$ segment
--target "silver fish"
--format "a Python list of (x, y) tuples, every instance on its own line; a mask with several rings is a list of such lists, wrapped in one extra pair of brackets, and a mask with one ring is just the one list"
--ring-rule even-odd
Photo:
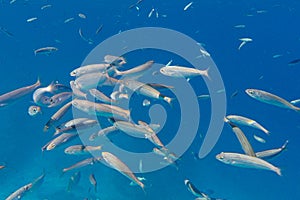
[(273, 165), (259, 158), (246, 155), (242, 154), (234, 153), (225, 153), (223, 152), (217, 155), (216, 154), (216, 159), (226, 164), (227, 164), (239, 167), (248, 168), (252, 168), (268, 170), (273, 171), (276, 173), (281, 176), (282, 175), (281, 172), (280, 168), (276, 167)]
[(114, 126), (109, 126), (111, 127), (107, 127), (103, 129), (102, 129), (99, 131), (95, 133), (90, 135), (89, 139), (90, 141), (94, 141), (97, 137), (105, 136), (109, 133), (114, 131), (118, 129)]
[(28, 94), (32, 92), (38, 87), (41, 85), (40, 80), (37, 80), (37, 82), (35, 84), (28, 86), (20, 88), (4, 94), (0, 96), (0, 107), (4, 107), (7, 106), (12, 103)]
[(78, 145), (75, 145), (67, 147), (64, 151), (64, 153), (74, 155), (83, 155), (90, 154), (90, 152), (99, 151), (102, 149), (102, 146), (92, 146)]
[(82, 90), (88, 90), (93, 88), (97, 88), (97, 86), (99, 86), (107, 80), (111, 78), (105, 73), (96, 72), (94, 73), (85, 74), (76, 78), (75, 83), (74, 81), (76, 87)]
[(74, 95), (80, 98), (87, 99), (87, 94), (83, 92), (75, 85), (75, 81), (70, 81), (70, 85), (72, 89)]
[(204, 76), (210, 79), (209, 74), (208, 75), (209, 68), (208, 68), (205, 70), (201, 70), (194, 68), (185, 67), (179, 66), (166, 66), (168, 67), (163, 67), (160, 69), (160, 73), (161, 73), (164, 75), (178, 78), (182, 78), (182, 77), (190, 79), (191, 78), (198, 76)]
[(226, 121), (231, 127), (233, 131), (238, 139), (240, 143), (242, 148), (246, 154), (250, 156), (254, 156), (254, 157), (256, 156), (252, 147), (247, 138), (240, 128), (238, 127), (234, 124), (229, 121), (228, 122), (226, 117), (225, 119), (225, 123)]
[(90, 88), (89, 93), (98, 100), (102, 102), (111, 104), (112, 103), (116, 103), (116, 100), (114, 100), (106, 96), (105, 94), (94, 88), (92, 89), (91, 90)]
[(256, 89), (246, 89), (245, 92), (251, 97), (255, 99), (264, 103), (272, 105), (283, 108), (290, 109), (295, 111), (300, 112), (300, 108), (293, 105), (291, 103), (280, 97), (265, 91)]
[(77, 131), (84, 131), (90, 129), (94, 127), (98, 124), (98, 122), (97, 120), (87, 119), (86, 120), (80, 121), (70, 125), (63, 127), (56, 128), (56, 130), (54, 134), (54, 136), (59, 134), (62, 133), (69, 133), (76, 134), (81, 133)]
[(58, 94), (57, 94), (51, 97), (49, 101), (50, 101), (50, 105), (47, 106), (49, 107), (55, 107), (63, 103), (71, 97), (72, 97), (72, 92), (63, 92)]
[(81, 161), (69, 167), (65, 168), (62, 170), (63, 172), (64, 173), (71, 170), (80, 168), (88, 165), (92, 165), (96, 163), (98, 163), (103, 159), (100, 157), (91, 157), (93, 158), (88, 158)]
[(42, 106), (51, 104), (50, 103), (50, 97), (46, 96), (47, 93), (52, 93), (55, 87), (55, 83), (53, 82), (46, 87), (39, 88), (34, 91), (33, 96), (33, 100), (36, 104)]
[(288, 140), (282, 145), (282, 147), (274, 149), (267, 150), (259, 152), (256, 152), (256, 157), (265, 159), (269, 159), (274, 157), (278, 155), (284, 150), (287, 148)]
[(74, 99), (72, 102), (72, 105), (76, 108), (91, 115), (94, 115), (108, 117), (112, 117), (129, 120), (130, 118), (130, 111), (116, 106), (104, 104), (96, 103), (85, 100)]
[(44, 127), (43, 131), (45, 132), (46, 131), (56, 122), (61, 119), (64, 115), (70, 108), (72, 104), (72, 102), (70, 101), (60, 108), (57, 112), (53, 114)]
[(264, 133), (269, 134), (269, 131), (257, 122), (253, 120), (246, 117), (235, 115), (230, 115), (226, 116), (226, 119), (230, 121), (232, 123), (238, 125), (242, 125), (252, 127), (263, 131)]
[(144, 184), (139, 180), (138, 179), (128, 167), (126, 164), (121, 161), (121, 160), (111, 153), (107, 152), (102, 152), (102, 156), (106, 163), (114, 169), (118, 171), (125, 176), (138, 185), (143, 189), (144, 189)]
[(173, 99), (169, 97), (162, 95), (159, 91), (148, 85), (138, 81), (134, 80), (127, 79), (125, 80), (120, 81), (125, 87), (139, 94), (141, 94), (148, 97), (156, 99), (161, 99), (165, 101), (170, 105)]
[(124, 57), (119, 56), (107, 55), (105, 57), (104, 55), (104, 60), (105, 62), (115, 66), (120, 66), (127, 63)]
[(133, 76), (140, 76), (147, 70), (152, 67), (152, 66), (154, 62), (152, 59), (151, 61), (149, 61), (141, 65), (131, 69), (124, 71), (120, 71), (117, 69), (115, 69), (116, 75), (124, 76), (128, 77), (128, 76), (132, 77)]
[(34, 50), (34, 54), (36, 55), (41, 54), (49, 55), (54, 52), (59, 50), (57, 49), (59, 48), (53, 47), (44, 47)]
[(100, 64), (93, 64), (82, 66), (73, 70), (74, 71), (70, 72), (70, 76), (79, 76), (90, 73), (101, 72), (106, 72), (109, 67), (111, 67), (111, 65), (106, 63), (102, 63)]
[(94, 190), (96, 194), (97, 192), (97, 181), (94, 174), (90, 174), (89, 177), (89, 179), (90, 183), (94, 186)]
[(64, 133), (60, 135), (49, 142), (47, 143), (45, 149), (48, 151), (52, 150), (58, 146), (68, 141), (69, 141), (77, 136), (78, 135), (68, 133)]

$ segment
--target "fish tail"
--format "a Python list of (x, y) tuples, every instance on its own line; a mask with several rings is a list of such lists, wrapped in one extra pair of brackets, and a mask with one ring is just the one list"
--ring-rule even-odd
[(211, 80), (211, 76), (210, 78), (209, 73), (210, 67), (206, 68), (208, 69), (202, 71), (201, 74), (201, 75), (206, 77), (210, 80)]
[(275, 172), (280, 176), (282, 176), (281, 169), (279, 168), (275, 168)]
[(283, 150), (285, 150), (287, 147), (289, 141), (287, 139), (281, 148)]

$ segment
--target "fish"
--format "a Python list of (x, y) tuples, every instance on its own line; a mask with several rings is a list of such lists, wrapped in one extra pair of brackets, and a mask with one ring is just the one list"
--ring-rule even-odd
[(112, 103), (116, 103), (116, 100), (110, 98), (105, 95), (105, 94), (94, 88), (92, 89), (90, 89), (89, 92), (93, 97), (102, 102), (110, 104)]
[(81, 176), (81, 174), (79, 170), (78, 172), (76, 172), (70, 177), (69, 182), (67, 188), (67, 192), (71, 192), (72, 188), (78, 184), (80, 180)]
[(290, 101), (291, 104), (294, 105), (299, 104), (300, 103), (300, 99), (298, 99)]
[(101, 31), (103, 28), (103, 24), (101, 24), (97, 29), (95, 33), (96, 35), (101, 32)]
[(208, 73), (209, 72), (209, 68), (208, 68), (205, 70), (201, 70), (193, 68), (186, 67), (180, 66), (166, 66), (168, 67), (163, 67), (160, 69), (160, 73), (166, 76), (168, 76), (178, 78), (185, 78), (189, 79), (198, 76), (203, 76), (208, 78), (209, 80), (210, 78), (210, 77)]
[(144, 99), (142, 103), (142, 105), (146, 107), (146, 106), (150, 106), (151, 102), (147, 99)]
[(139, 180), (137, 178), (134, 174), (128, 167), (128, 166), (117, 157), (111, 153), (107, 152), (102, 152), (102, 156), (104, 160), (108, 165), (122, 174), (132, 181), (138, 185), (144, 190), (144, 184)]
[(41, 10), (45, 10), (44, 9), (52, 7), (52, 5), (48, 4), (43, 6), (42, 5)]
[(94, 174), (90, 174), (89, 176), (89, 180), (92, 185), (93, 185), (95, 193), (97, 193), (97, 181)]
[(293, 105), (291, 103), (280, 97), (265, 91), (256, 89), (246, 89), (245, 92), (251, 97), (255, 99), (264, 103), (287, 109), (289, 109), (293, 110), (297, 112), (300, 112), (300, 108)]
[(105, 136), (109, 133), (113, 132), (114, 131), (118, 129), (114, 126), (110, 126), (108, 127), (107, 127), (103, 129), (102, 129), (95, 133), (91, 135), (90, 135), (89, 139), (90, 141), (94, 141), (97, 137), (104, 136)]
[(173, 153), (172, 153), (165, 147), (161, 147), (160, 149), (155, 147), (152, 151), (156, 154), (162, 156), (165, 162), (160, 163), (163, 164), (175, 166), (175, 167), (178, 171), (178, 165), (176, 161), (179, 159), (178, 156)]
[(150, 18), (155, 10), (156, 9), (152, 8), (148, 15), (148, 18)]
[(83, 155), (90, 154), (90, 152), (99, 151), (102, 149), (102, 146), (94, 146), (78, 145), (75, 145), (67, 147), (64, 151), (65, 154), (78, 155)]
[(239, 167), (248, 168), (253, 168), (258, 169), (269, 170), (274, 172), (280, 176), (282, 176), (280, 168), (277, 167), (273, 165), (268, 162), (261, 159), (260, 158), (246, 155), (237, 153), (225, 153), (223, 152), (217, 155), (216, 154), (216, 159), (226, 164), (227, 164)]
[(196, 97), (199, 99), (210, 99), (210, 95), (208, 94), (203, 94), (205, 95), (200, 95)]
[(77, 88), (84, 91), (87, 90), (94, 88), (95, 88), (102, 85), (106, 80), (111, 80), (111, 78), (106, 74), (99, 72), (93, 72), (95, 73), (90, 73), (82, 75), (76, 78), (74, 83)]
[(234, 124), (227, 120), (227, 118), (225, 118), (224, 121), (228, 123), (231, 127), (232, 129), (239, 141), (243, 150), (247, 155), (255, 157), (256, 156), (252, 147), (247, 138), (240, 128), (238, 127)]
[(78, 135), (67, 133), (62, 133), (62, 134), (58, 136), (46, 144), (42, 149), (42, 151), (44, 147), (47, 151), (48, 151), (52, 150), (58, 146), (71, 140), (72, 139), (73, 139)]
[(126, 76), (126, 77), (130, 76), (130, 77), (134, 76), (135, 77), (140, 76), (144, 73), (146, 73), (144, 72), (153, 66), (154, 62), (155, 61), (151, 60), (141, 65), (125, 71), (119, 71), (118, 69), (114, 69), (116, 74), (117, 75), (122, 76)]
[(109, 55), (105, 55), (104, 58), (104, 62), (105, 62), (111, 65), (116, 66), (121, 66), (127, 63), (126, 59), (124, 57), (120, 56)]
[(6, 36), (10, 37), (14, 37), (14, 35), (9, 31), (5, 28), (4, 27), (0, 27), (0, 31), (6, 35)]
[(60, 108), (57, 112), (52, 115), (50, 119), (49, 119), (44, 127), (43, 131), (45, 132), (56, 122), (61, 119), (70, 108), (72, 104), (72, 101), (70, 101)]
[(111, 64), (103, 63), (99, 63), (101, 64), (91, 64), (82, 66), (77, 68), (70, 72), (70, 76), (77, 76), (77, 77), (85, 74), (97, 72), (105, 72), (107, 71), (110, 66), (111, 68)]
[(259, 152), (256, 152), (256, 157), (265, 159), (269, 159), (274, 157), (278, 155), (287, 148), (288, 142), (288, 140), (286, 140), (284, 144), (283, 143), (282, 147), (274, 149), (267, 150)]
[(93, 41), (89, 38), (87, 38), (83, 35), (82, 30), (83, 29), (79, 28), (78, 32), (80, 36), (83, 40), (89, 44), (93, 44)]
[(5, 167), (5, 165), (0, 165), (0, 169), (4, 169)]
[(70, 86), (72, 89), (73, 94), (78, 97), (80, 98), (87, 99), (87, 93), (83, 92), (76, 86), (75, 81), (71, 80), (73, 81), (70, 81)]
[(74, 20), (74, 17), (70, 17), (70, 18), (65, 19), (64, 22), (65, 23), (67, 23)]
[(117, 101), (121, 99), (128, 99), (128, 97), (129, 99), (128, 94), (122, 93), (118, 91), (113, 91), (115, 92), (112, 92), (110, 96), (111, 98), (112, 99), (116, 101)]
[(26, 20), (28, 22), (32, 22), (38, 19), (37, 17), (33, 17)]
[(65, 133), (80, 134), (79, 130), (80, 131), (84, 131), (91, 128), (96, 127), (94, 126), (98, 125), (98, 121), (96, 120), (90, 119), (78, 118), (81, 119), (85, 119), (81, 121), (76, 121), (72, 120), (73, 124), (67, 125), (65, 125), (65, 127), (56, 128), (56, 130), (54, 134), (54, 136), (59, 134), (61, 133)]
[(32, 92), (38, 87), (42, 84), (41, 83), (39, 79), (38, 79), (36, 83), (32, 85), (23, 87), (12, 91), (1, 95), (0, 98), (0, 107), (4, 107), (9, 105), (21, 98)]
[(191, 5), (192, 7), (193, 2), (188, 3), (186, 6), (185, 6), (183, 10), (186, 11)]
[(111, 117), (129, 120), (130, 118), (130, 111), (117, 106), (109, 105), (108, 104), (96, 103), (90, 101), (84, 100), (75, 99), (72, 101), (72, 105), (76, 108), (88, 114), (93, 115), (101, 116), (106, 117)]
[(204, 197), (205, 195), (204, 193), (197, 189), (191, 181), (187, 179), (186, 180), (185, 178), (184, 183), (186, 186), (188, 190), (189, 191), (196, 197)]
[(100, 157), (90, 157), (92, 158), (88, 158), (76, 163), (73, 165), (69, 167), (63, 169), (62, 172), (64, 173), (69, 171), (72, 170), (76, 169), (81, 168), (88, 165), (93, 165), (100, 162), (103, 159)]
[(45, 176), (44, 172), (42, 175), (37, 178), (32, 182), (25, 185), (21, 187), (7, 197), (5, 200), (18, 200), (23, 198), (28, 192), (37, 187), (41, 185)]
[(131, 122), (123, 121), (115, 121), (113, 125), (120, 130), (134, 137), (144, 138), (148, 138), (153, 134), (155, 134), (156, 133), (152, 130), (150, 130), (142, 126), (140, 126)]
[(165, 96), (159, 92), (159, 91), (148, 85), (138, 81), (129, 79), (126, 79), (119, 82), (124, 85), (127, 88), (139, 94), (141, 94), (148, 97), (156, 99), (160, 99), (163, 100), (169, 104), (171, 104), (171, 103), (173, 99), (169, 97)]
[(257, 122), (255, 120), (245, 117), (237, 115), (229, 115), (225, 117), (227, 118), (226, 119), (230, 121), (232, 123), (238, 125), (242, 125), (251, 127), (262, 131), (266, 134), (269, 135), (270, 133), (269, 131)]
[(287, 64), (290, 65), (295, 65), (299, 63), (300, 61), (300, 59), (296, 59), (291, 61)]
[(58, 51), (58, 48), (54, 47), (44, 47), (34, 50), (34, 54), (36, 55), (40, 54), (49, 55), (53, 53), (54, 52)]
[(235, 25), (234, 28), (245, 28), (247, 26), (243, 24), (237, 24), (239, 25)]
[(57, 94), (51, 97), (49, 101), (50, 101), (50, 105), (48, 105), (49, 109), (51, 107), (55, 107), (63, 103), (71, 97), (72, 97), (72, 92), (64, 92)]
[(46, 87), (39, 88), (35, 90), (32, 97), (35, 104), (39, 105), (40, 106), (48, 106), (50, 103), (50, 97), (45, 94), (52, 93), (53, 93), (55, 87), (55, 83), (53, 82)]
[(259, 142), (262, 143), (266, 143), (265, 139), (262, 138), (256, 135), (253, 135), (254, 139)]
[(81, 13), (79, 13), (78, 16), (83, 19), (86, 19), (87, 18), (85, 14)]
[(246, 43), (254, 41), (250, 38), (241, 38), (238, 40), (242, 41), (238, 48), (239, 51)]
[(28, 113), (30, 116), (34, 116), (39, 113), (41, 113), (41, 108), (38, 106), (30, 106), (28, 109)]

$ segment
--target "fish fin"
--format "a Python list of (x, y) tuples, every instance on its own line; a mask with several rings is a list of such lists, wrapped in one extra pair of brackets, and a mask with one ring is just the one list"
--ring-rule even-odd
[(210, 80), (211, 80), (211, 76), (210, 78), (209, 73), (210, 67), (208, 67), (208, 68), (202, 71), (201, 70), (201, 75), (206, 77)]
[(282, 176), (281, 169), (280, 168), (276, 168), (275, 171), (279, 176)]
[(55, 127), (55, 131), (53, 135), (54, 136), (58, 135), (59, 134), (61, 130), (59, 128)]
[(289, 140), (286, 140), (282, 147), (281, 148), (282, 150), (286, 150), (287, 148), (287, 146), (289, 142)]

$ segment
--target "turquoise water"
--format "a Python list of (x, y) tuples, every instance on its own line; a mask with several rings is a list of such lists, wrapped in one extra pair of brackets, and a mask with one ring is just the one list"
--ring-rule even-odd
[[(258, 1), (195, 1), (185, 12), (183, 8), (190, 2), (156, 1), (145, 0), (132, 9), (127, 8), (136, 1), (24, 1), (18, 0), (11, 4), (6, 0), (0, 3), (0, 26), (8, 32), (0, 32), (1, 55), (0, 94), (4, 93), (23, 86), (33, 84), (39, 76), (43, 87), (55, 81), (68, 85), (73, 78), (68, 75), (74, 68), (79, 67), (89, 53), (101, 42), (114, 35), (131, 29), (143, 27), (160, 27), (172, 29), (187, 35), (203, 45), (210, 54), (221, 74), (225, 86), (227, 98), (227, 113), (247, 116), (260, 122), (271, 131), (270, 137), (263, 135), (260, 131), (246, 127), (242, 128), (256, 151), (280, 147), (285, 141), (289, 139), (288, 150), (269, 161), (282, 169), (282, 177), (268, 171), (238, 168), (223, 164), (215, 159), (215, 155), (221, 152), (243, 152), (229, 126), (225, 124), (221, 136), (212, 151), (203, 159), (194, 158), (202, 144), (209, 122), (211, 105), (209, 100), (199, 100), (201, 115), (197, 135), (188, 149), (180, 158), (178, 170), (171, 166), (156, 171), (137, 175), (145, 177), (145, 193), (138, 187), (129, 185), (130, 181), (116, 171), (101, 164), (90, 166), (80, 169), (81, 179), (71, 192), (66, 191), (70, 177), (76, 170), (67, 173), (61, 176), (61, 170), (87, 157), (65, 155), (63, 151), (68, 144), (63, 145), (52, 151), (42, 153), (40, 148), (52, 138), (51, 134), (42, 131), (45, 124), (57, 108), (42, 108), (42, 114), (34, 117), (28, 116), (27, 108), (34, 103), (30, 94), (10, 106), (1, 109), (0, 144), (0, 165), (6, 165), (0, 172), (0, 199), (4, 199), (20, 187), (31, 182), (45, 170), (46, 176), (42, 185), (37, 189), (27, 194), (23, 199), (105, 199), (109, 200), (120, 199), (163, 199), (178, 200), (195, 198), (184, 185), (184, 179), (189, 179), (201, 190), (213, 197), (235, 200), (265, 199), (294, 200), (300, 199), (298, 141), (299, 143), (299, 114), (293, 111), (279, 108), (258, 102), (250, 98), (243, 90), (250, 88), (256, 88), (271, 92), (289, 100), (298, 99), (300, 90), (298, 77), (300, 64), (288, 65), (289, 62), (300, 57), (299, 53), (300, 31), (298, 23), (300, 16), (300, 2), (295, 0), (262, 2)], [(151, 59), (164, 64), (173, 59), (174, 64), (189, 65), (185, 60), (169, 53), (148, 49), (134, 52), (124, 55), (128, 63), (127, 68), (141, 64)], [(172, 107), (161, 101), (153, 101), (153, 103), (162, 105), (168, 115), (166, 124), (158, 135), (163, 143), (168, 143), (175, 135), (180, 119), (179, 102), (175, 101)], [(113, 142), (126, 149), (136, 152), (147, 152), (152, 150), (153, 146), (144, 140), (132, 138), (126, 135), (113, 134), (110, 138)], [(130, 103), (134, 120), (142, 119), (149, 122), (148, 107), (140, 106), (144, 98), (136, 94)], [(197, 95), (209, 93), (202, 78), (196, 78), (189, 81)], [(34, 55), (34, 50), (46, 46), (55, 46), (59, 50), (50, 55)], [(95, 194), (88, 178), (91, 173), (95, 174), (98, 184), (98, 192)], [(239, 50), (240, 38), (248, 37), (254, 39)], [(263, 145), (252, 138), (253, 133), (267, 140)], [(94, 41), (92, 45), (81, 38), (78, 32), (80, 27), (85, 37)], [(158, 11), (158, 19), (155, 11), (149, 19), (148, 15), (152, 8)], [(99, 33), (94, 34), (98, 27), (103, 24), (103, 28)], [(72, 118), (72, 111), (61, 122)], [(78, 13), (86, 14), (86, 19), (79, 18)], [(52, 6), (41, 11), (41, 7), (48, 4)], [(31, 17), (37, 17), (36, 21), (26, 22)], [(81, 140), (77, 139), (69, 144), (79, 144)], [(63, 22), (70, 17), (75, 19), (67, 23)], [(172, 91), (164, 91), (165, 94), (172, 96)], [(243, 24), (245, 28), (234, 27)], [(230, 96), (237, 91), (237, 96)], [(190, 121), (194, 120), (192, 114)]]

